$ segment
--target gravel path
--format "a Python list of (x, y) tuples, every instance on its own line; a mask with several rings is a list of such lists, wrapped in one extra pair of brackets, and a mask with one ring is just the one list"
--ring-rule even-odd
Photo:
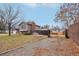
[[(51, 41), (51, 38), (45, 38), (47, 39), (43, 39), (37, 42), (25, 44), (23, 47), (24, 48), (17, 49), (13, 51), (12, 51), (9, 52), (1, 55), (6, 56), (4, 55), (8, 56), (26, 56), (39, 55), (51, 55), (49, 49), (50, 51), (50, 46), (52, 45)], [(55, 41), (57, 39), (52, 40)], [(52, 46), (52, 47), (53, 47), (54, 46)]]

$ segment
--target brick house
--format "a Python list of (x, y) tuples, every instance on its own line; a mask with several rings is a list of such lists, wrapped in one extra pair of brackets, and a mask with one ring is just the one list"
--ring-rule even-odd
[(49, 35), (50, 33), (50, 31), (49, 30), (45, 28), (46, 29), (43, 28), (42, 30), (42, 27), (38, 25), (34, 22), (30, 22), (32, 21), (28, 22), (21, 22), (19, 25), (19, 32), (23, 34), (31, 34), (38, 35), (36, 34), (41, 35)]
[(19, 31), (24, 34), (31, 34), (34, 30), (39, 29), (40, 29), (40, 26), (35, 24), (35, 22), (29, 21), (27, 22), (21, 22), (19, 25)]

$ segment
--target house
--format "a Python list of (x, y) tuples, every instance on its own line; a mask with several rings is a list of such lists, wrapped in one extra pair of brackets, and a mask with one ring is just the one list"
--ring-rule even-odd
[(30, 21), (26, 22), (21, 22), (19, 25), (19, 32), (23, 34), (31, 34), (38, 35), (36, 34), (45, 35), (49, 35), (50, 34), (50, 30), (45, 28), (46, 29), (43, 28), (42, 30), (42, 27), (38, 25), (34, 22)]
[(36, 25), (36, 23), (32, 21), (27, 21), (29, 22), (21, 22), (19, 25), (19, 31), (24, 34), (32, 34), (33, 31), (37, 29), (40, 29), (40, 26), (38, 25)]

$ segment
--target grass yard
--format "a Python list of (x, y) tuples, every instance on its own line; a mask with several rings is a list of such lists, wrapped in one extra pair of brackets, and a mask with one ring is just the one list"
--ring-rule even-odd
[(34, 42), (38, 40), (44, 38), (44, 35), (43, 37), (42, 35), (40, 39), (40, 36), (29, 35), (14, 35), (10, 36), (6, 35), (2, 35), (1, 37), (0, 35), (0, 53), (8, 50), (11, 49), (23, 46), (25, 43)]

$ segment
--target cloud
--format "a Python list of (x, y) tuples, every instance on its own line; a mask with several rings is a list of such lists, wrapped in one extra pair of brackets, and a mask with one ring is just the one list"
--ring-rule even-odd
[(43, 3), (42, 5), (46, 7), (51, 8), (55, 6), (56, 5), (58, 4), (52, 3)]
[(54, 6), (58, 4), (55, 3), (27, 3), (23, 5), (26, 5), (33, 8), (37, 7), (42, 6), (50, 8), (54, 7)]
[(38, 6), (38, 4), (36, 3), (27, 3), (26, 5), (33, 8)]

